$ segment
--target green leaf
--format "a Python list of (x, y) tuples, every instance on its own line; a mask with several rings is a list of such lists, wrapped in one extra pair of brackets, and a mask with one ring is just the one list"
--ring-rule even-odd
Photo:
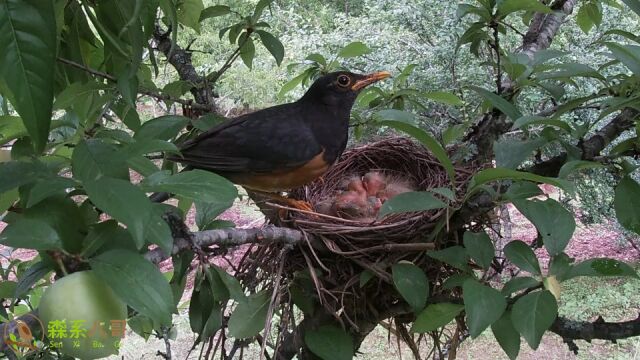
[(257, 334), (264, 328), (270, 303), (270, 297), (268, 291), (262, 291), (248, 297), (247, 301), (239, 303), (230, 316), (228, 325), (229, 335), (235, 338), (241, 339), (253, 337)]
[(135, 333), (146, 341), (153, 333), (154, 328), (153, 324), (153, 320), (145, 316), (141, 315), (135, 315), (127, 320), (127, 324), (131, 329)]
[(136, 106), (136, 99), (138, 91), (139, 84), (138, 79), (135, 72), (131, 70), (131, 66), (127, 66), (122, 70), (117, 79), (117, 87), (119, 92), (126, 104), (132, 107)]
[(119, 155), (118, 150), (113, 146), (97, 139), (88, 139), (79, 143), (74, 149), (72, 157), (72, 168), (74, 177), (80, 180), (85, 181), (96, 180), (104, 176), (123, 179), (129, 179), (129, 173), (128, 168), (123, 157)]
[(590, 1), (582, 6), (581, 9), (585, 7), (587, 14), (592, 22), (596, 27), (600, 26), (602, 22), (602, 11), (601, 4), (598, 2), (594, 1)]
[(550, 71), (541, 73), (537, 75), (537, 80), (544, 80), (567, 79), (574, 77), (586, 77), (595, 78), (605, 82), (606, 80), (601, 74), (592, 68), (586, 65), (577, 63), (562, 63), (553, 66), (560, 71)]
[(589, 161), (577, 160), (573, 160), (575, 161), (570, 161), (564, 164), (559, 171), (558, 178), (567, 178), (569, 175), (577, 170), (586, 169), (597, 168), (601, 168), (605, 166), (600, 163)]
[(509, 295), (518, 291), (535, 287), (540, 285), (540, 281), (535, 279), (531, 277), (514, 277), (509, 280), (504, 286), (500, 292), (505, 296), (509, 296)]
[(378, 219), (390, 214), (411, 212), (422, 211), (426, 211), (436, 209), (445, 208), (447, 205), (443, 202), (435, 197), (430, 192), (409, 192), (405, 193), (402, 193), (395, 196), (384, 202), (378, 214)]
[(429, 291), (429, 285), (428, 280), (424, 272), (414, 264), (402, 262), (392, 266), (392, 275), (395, 287), (405, 300), (413, 309), (415, 313), (420, 312), (425, 307)]
[(23, 248), (39, 250), (62, 249), (62, 241), (57, 233), (49, 224), (44, 221), (34, 219), (30, 219), (22, 217), (8, 225), (0, 234), (0, 244), (11, 247), (18, 248)]
[(497, 14), (501, 17), (505, 17), (510, 14), (514, 12), (521, 11), (527, 11), (541, 13), (550, 13), (553, 11), (551, 9), (543, 4), (538, 0), (505, 0), (499, 3), (498, 8)]
[(0, 299), (4, 299), (13, 298), (17, 284), (16, 282), (12, 281), (4, 281), (0, 282)]
[(592, 6), (596, 6), (592, 3), (588, 2), (582, 5), (579, 10), (575, 18), (576, 22), (582, 31), (587, 35), (594, 25), (593, 19), (589, 15), (588, 7)]
[(37, 163), (18, 161), (9, 161), (0, 163), (0, 183), (0, 194), (16, 188), (20, 186), (32, 183), (45, 176), (46, 176), (45, 169)]
[(475, 279), (475, 277), (465, 273), (458, 273), (450, 276), (445, 280), (442, 286), (443, 289), (451, 290), (457, 287), (461, 288), (465, 281), (471, 279)]
[(564, 251), (572, 236), (576, 225), (573, 215), (559, 203), (551, 198), (544, 201), (524, 200), (516, 200), (513, 203), (519, 211), (533, 223), (542, 237), (544, 245), (550, 255), (556, 255)]
[(6, 144), (12, 140), (16, 139), (23, 136), (27, 134), (26, 129), (21, 118), (16, 116), (0, 116), (0, 145)]
[[(49, 198), (45, 201), (40, 202), (36, 205), (24, 211), (23, 216), (26, 219), (36, 220), (46, 222), (56, 232), (62, 243), (62, 248), (68, 252), (74, 254), (79, 252), (82, 246), (82, 242), (84, 235), (88, 230), (82, 212), (75, 202), (69, 197), (63, 195)], [(74, 221), (69, 221), (69, 219), (74, 219)]]
[(237, 196), (237, 190), (234, 185), (224, 178), (211, 172), (196, 169), (171, 175), (166, 171), (158, 172), (144, 179), (141, 183), (142, 188), (147, 192), (167, 192), (174, 193), (186, 198), (209, 203), (222, 204), (229, 208)]
[(323, 67), (326, 67), (327, 63), (327, 61), (324, 56), (318, 53), (311, 53), (313, 54), (309, 54), (305, 59), (310, 61), (315, 62)]
[(399, 110), (393, 109), (387, 109), (376, 112), (374, 115), (375, 119), (384, 121), (387, 120), (397, 121), (405, 123), (414, 124), (416, 123), (415, 115), (410, 112), (406, 111)]
[(49, 134), (53, 99), (54, 73), (57, 43), (56, 38), (56, 22), (53, 1), (49, 0), (5, 0), (0, 3), (0, 78), (0, 87), (7, 89), (9, 93), (3, 94), (8, 97), (22, 119), (27, 130), (38, 153), (44, 149)]
[(505, 311), (501, 317), (495, 322), (491, 326), (492, 331), (496, 339), (509, 358), (509, 359), (514, 360), (516, 359), (520, 349), (520, 335), (513, 326), (511, 318), (511, 311)]
[(465, 134), (468, 127), (466, 124), (456, 124), (448, 127), (442, 134), (442, 141), (445, 146), (452, 144), (457, 141), (461, 139)]
[(165, 115), (145, 122), (136, 132), (134, 136), (135, 139), (152, 139), (169, 140), (176, 136), (190, 121), (188, 118), (182, 116), (170, 115)]
[(78, 81), (67, 86), (57, 95), (53, 104), (53, 109), (65, 109), (69, 108), (78, 102), (82, 102), (86, 101), (88, 96), (96, 94), (101, 90), (104, 90), (108, 88), (104, 84), (93, 81), (83, 83)]
[(640, 15), (640, 1), (636, 0), (622, 0), (622, 2), (626, 4), (629, 8), (637, 14)]
[(372, 272), (368, 270), (363, 270), (365, 271), (362, 271), (359, 277), (359, 287), (362, 288), (372, 279), (375, 277), (375, 274)]
[(178, 147), (172, 143), (163, 140), (151, 139), (150, 140), (144, 139), (139, 139), (131, 143), (126, 145), (120, 149), (120, 154), (124, 159), (128, 159), (133, 158), (151, 153), (163, 152), (170, 153), (179, 153)]
[(511, 200), (512, 201), (518, 199), (527, 199), (533, 197), (538, 196), (542, 194), (541, 190), (537, 184), (527, 181), (517, 181), (512, 184), (504, 195), (505, 199)]
[(174, 241), (171, 230), (167, 222), (163, 219), (163, 215), (167, 212), (167, 207), (172, 208), (164, 204), (153, 204), (152, 205), (152, 213), (141, 216), (146, 219), (145, 232), (145, 242), (151, 244), (157, 244), (162, 251), (166, 254), (171, 254), (173, 247), (173, 243)]
[(556, 318), (558, 309), (555, 297), (548, 290), (544, 290), (525, 295), (516, 301), (512, 309), (511, 318), (513, 326), (525, 339), (532, 349), (537, 349), (544, 332), (552, 325)]
[(464, 233), (463, 238), (464, 246), (468, 255), (480, 266), (484, 269), (489, 269), (495, 255), (495, 249), (491, 240), (488, 235), (484, 232), (475, 233), (468, 231)]
[(167, 280), (156, 266), (137, 253), (128, 250), (116, 249), (103, 253), (89, 261), (92, 268), (97, 276), (107, 283), (124, 302), (139, 313), (146, 316), (163, 325), (170, 325), (172, 314), (175, 310), (171, 288)]
[(464, 271), (468, 270), (468, 256), (466, 252), (466, 249), (460, 246), (456, 245), (440, 250), (428, 252), (427, 253), (428, 256), (442, 262), (446, 263)]
[(254, 21), (260, 18), (265, 8), (270, 5), (273, 1), (274, 0), (260, 0), (256, 6), (253, 16)]
[[(246, 66), (250, 69), (252, 68), (252, 63), (255, 56), (255, 46), (252, 38), (248, 37), (240, 49), (240, 56)], [(243, 42), (242, 38), (248, 36), (246, 33), (241, 36), (240, 44)]]
[(239, 282), (236, 278), (229, 274), (223, 269), (216, 266), (212, 266), (211, 269), (216, 272), (217, 275), (226, 288), (230, 297), (240, 303), (247, 301), (247, 298)]
[(112, 109), (125, 125), (134, 132), (138, 130), (141, 125), (140, 118), (135, 108), (129, 105), (124, 101), (118, 101), (112, 108)]
[(227, 120), (224, 116), (212, 113), (210, 113), (202, 116), (192, 122), (193, 126), (201, 131), (205, 131)]
[(351, 360), (354, 355), (354, 346), (352, 337), (340, 328), (334, 326), (326, 325), (320, 327), (317, 329), (307, 331), (304, 336), (305, 343), (310, 350), (322, 360)]
[(145, 242), (145, 229), (152, 215), (152, 204), (144, 192), (135, 186), (128, 182), (123, 180), (104, 177), (95, 181), (85, 181), (84, 186), (87, 193), (92, 202), (99, 208), (120, 222), (126, 225), (134, 240), (137, 248), (141, 248)]
[(205, 230), (208, 225), (213, 222), (216, 217), (224, 212), (224, 211), (230, 207), (227, 203), (221, 202), (208, 203), (200, 201), (194, 201), (196, 209), (196, 224), (200, 231)]
[(165, 85), (162, 90), (162, 93), (171, 97), (179, 98), (186, 93), (192, 88), (192, 84), (188, 81), (176, 80)]
[(448, 303), (429, 304), (425, 310), (418, 315), (411, 328), (411, 332), (416, 333), (424, 333), (437, 330), (439, 328), (448, 324), (464, 309), (463, 305)]
[(535, 275), (541, 275), (541, 272), (537, 257), (531, 248), (525, 243), (519, 240), (514, 240), (507, 244), (504, 249), (504, 253), (508, 260), (521, 269)]
[(505, 310), (507, 305), (505, 298), (499, 291), (490, 287), (483, 285), (473, 279), (465, 281), (463, 285), (463, 296), (465, 309), (470, 336), (475, 339), (478, 336), (490, 325), (499, 319)]
[(339, 51), (337, 56), (343, 58), (348, 58), (355, 57), (367, 54), (373, 51), (365, 44), (361, 42), (357, 41), (349, 44), (344, 47)]
[(66, 189), (73, 188), (79, 185), (72, 179), (58, 176), (56, 177), (52, 177), (44, 181), (36, 182), (30, 190), (28, 195), (26, 207), (29, 208), (52, 196), (64, 193)]
[(618, 222), (627, 230), (640, 234), (640, 184), (639, 184), (629, 176), (625, 176), (619, 183), (615, 189), (614, 206)]
[(278, 98), (282, 98), (285, 94), (289, 92), (298, 86), (307, 76), (307, 72), (302, 72), (304, 73), (300, 74), (287, 82), (282, 87), (277, 96)]
[(453, 185), (455, 178), (455, 171), (452, 163), (447, 154), (446, 150), (438, 143), (436, 139), (425, 131), (409, 124), (399, 121), (386, 120), (378, 122), (381, 126), (388, 126), (400, 131), (402, 131), (412, 136), (422, 143), (435, 156), (446, 171)]
[(479, 15), (481, 19), (487, 21), (491, 19), (491, 15), (487, 9), (470, 5), (471, 4), (463, 4), (458, 5), (456, 12), (456, 18), (461, 19), (470, 14), (474, 14)]
[(206, 19), (225, 15), (229, 14), (231, 11), (230, 7), (226, 5), (214, 5), (216, 6), (211, 6), (206, 8), (201, 12), (199, 21), (201, 22)]
[(262, 43), (265, 47), (272, 55), (276, 61), (277, 65), (280, 66), (284, 57), (285, 51), (283, 44), (276, 37), (269, 33), (263, 30), (257, 30), (256, 32), (260, 37)]
[(613, 57), (621, 62), (631, 70), (636, 76), (640, 76), (640, 46), (632, 45), (622, 45), (615, 43), (609, 42), (604, 43), (609, 49), (612, 53)]
[(207, 277), (204, 277), (202, 273), (197, 272), (195, 282), (189, 305), (189, 311), (188, 313), (190, 326), (192, 331), (199, 334), (198, 341), (209, 338), (222, 324), (222, 317), (220, 305), (217, 302), (211, 301), (212, 286)]
[(446, 104), (456, 106), (461, 106), (464, 104), (460, 98), (452, 93), (439, 91), (433, 91), (431, 92), (423, 93), (422, 96), (427, 99)]
[(0, 217), (4, 216), (6, 211), (20, 198), (20, 195), (18, 189), (14, 189), (0, 194)]
[(565, 180), (540, 176), (531, 173), (501, 168), (490, 168), (481, 171), (475, 174), (469, 183), (467, 197), (480, 188), (480, 186), (493, 181), (510, 179), (515, 180), (525, 180), (540, 183), (547, 183), (563, 189), (568, 192), (573, 193), (574, 191), (573, 185), (569, 182)]
[(628, 277), (639, 278), (638, 274), (632, 267), (625, 263), (614, 259), (604, 258), (599, 258), (595, 259), (589, 259), (570, 267), (570, 268), (564, 280), (580, 276), (624, 276)]
[(182, 24), (193, 29), (199, 33), (200, 31), (200, 26), (201, 14), (204, 9), (203, 0), (182, 0), (178, 2), (177, 11), (178, 21)]
[(549, 141), (543, 137), (536, 138), (523, 141), (507, 138), (495, 142), (493, 148), (495, 154), (497, 166), (505, 168), (516, 169), (520, 164), (531, 156), (533, 152), (546, 144)]
[(33, 285), (43, 278), (53, 270), (46, 264), (42, 261), (40, 261), (35, 263), (31, 266), (19, 277), (17, 285), (15, 291), (14, 298), (21, 298), (30, 291)]
[(471, 89), (475, 91), (484, 98), (491, 103), (491, 105), (499, 110), (509, 117), (514, 121), (518, 119), (522, 116), (521, 112), (512, 104), (506, 100), (502, 97), (491, 92), (483, 88), (475, 86), (470, 86)]

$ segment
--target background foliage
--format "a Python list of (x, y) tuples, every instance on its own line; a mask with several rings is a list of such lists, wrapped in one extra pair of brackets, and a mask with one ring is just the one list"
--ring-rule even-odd
[[(273, 310), (271, 287), (253, 288), (209, 262), (199, 249), (178, 251), (172, 258), (174, 271), (164, 275), (156, 265), (163, 258), (155, 247), (169, 255), (177, 238), (190, 236), (189, 230), (175, 224), (194, 203), (198, 230), (229, 229), (233, 224), (214, 220), (239, 196), (236, 187), (218, 175), (202, 171), (180, 172), (160, 155), (178, 152), (177, 142), (232, 115), (298, 98), (312, 81), (324, 73), (346, 68), (355, 71), (393, 70), (394, 79), (360, 94), (352, 115), (352, 142), (364, 142), (376, 135), (404, 132), (426, 145), (453, 179), (454, 165), (472, 161), (497, 165), (475, 174), (460, 205), (439, 202), (438, 207), (449, 207), (447, 225), (430, 235), (440, 246), (427, 256), (458, 272), (445, 282), (427, 278), (423, 270), (409, 262), (388, 265), (398, 297), (409, 308), (387, 317), (408, 316), (412, 333), (439, 339), (444, 325), (456, 322), (473, 338), (490, 328), (509, 358), (516, 358), (522, 338), (534, 350), (547, 329), (573, 341), (557, 309), (563, 281), (585, 276), (638, 277), (633, 267), (613, 259), (589, 259), (577, 264), (564, 252), (577, 227), (572, 210), (590, 223), (614, 217), (629, 234), (640, 234), (640, 187), (637, 178), (640, 47), (638, 43), (640, 4), (637, 0), (542, 1), (482, 0), (457, 3), (434, 1), (317, 1), (89, 0), (0, 0), (0, 163), (0, 213), (7, 226), (0, 234), (0, 245), (38, 251), (36, 258), (3, 265), (0, 316), (7, 321), (36, 310), (44, 288), (66, 273), (90, 269), (129, 307), (129, 326), (143, 337), (171, 338), (172, 318), (183, 295), (188, 273), (196, 272), (188, 310), (191, 329), (204, 344), (220, 333), (233, 339), (233, 348), (241, 348), (259, 338)], [(351, 358), (367, 333), (335, 325), (301, 305), (297, 314), (320, 322), (305, 330), (303, 343), (288, 343), (296, 352), (325, 359)], [(516, 240), (501, 249), (475, 221), (504, 204), (512, 204), (536, 227), (537, 237), (531, 244)], [(541, 193), (535, 182), (556, 185), (565, 200), (534, 198)], [(178, 205), (152, 203), (146, 194), (163, 191), (177, 194)], [(428, 297), (434, 286), (457, 288), (458, 298), (440, 300)], [(415, 196), (402, 212), (435, 206)], [(63, 358), (46, 340), (36, 351), (52, 358)], [(621, 338), (640, 335), (634, 327)]]

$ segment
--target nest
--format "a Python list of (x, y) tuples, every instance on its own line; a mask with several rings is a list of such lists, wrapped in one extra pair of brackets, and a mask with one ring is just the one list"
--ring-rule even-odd
[[(362, 325), (362, 320), (376, 323), (381, 320), (375, 318), (402, 299), (393, 286), (391, 266), (403, 260), (410, 261), (424, 270), (431, 284), (431, 295), (452, 295), (453, 290), (444, 289), (439, 285), (456, 270), (435, 261), (425, 255), (426, 251), (438, 248), (436, 240), (431, 236), (437, 226), (445, 226), (449, 214), (445, 208), (428, 211), (395, 214), (379, 219), (361, 221), (328, 215), (291, 210), (283, 221), (284, 225), (300, 230), (307, 235), (307, 243), (288, 251), (283, 250), (283, 246), (276, 244), (259, 247), (253, 252), (254, 265), (264, 270), (262, 280), (267, 280), (275, 274), (278, 280), (287, 283), (290, 294), (286, 298), (296, 300), (291, 288), (304, 289), (305, 296), (316, 298), (326, 311), (355, 330)], [(451, 180), (437, 159), (423, 146), (409, 139), (401, 137), (392, 137), (345, 151), (340, 160), (320, 179), (289, 194), (293, 198), (307, 201), (313, 205), (335, 196), (346, 179), (362, 176), (370, 170), (412, 182), (418, 192), (443, 187), (451, 188)], [(456, 168), (454, 207), (460, 201), (475, 168)]]
[[(416, 185), (416, 190), (421, 191), (445, 187), (450, 189), (451, 183), (445, 170), (431, 153), (421, 145), (405, 137), (392, 137), (345, 151), (340, 161), (331, 168), (322, 178), (305, 187), (294, 191), (289, 195), (294, 198), (304, 200), (313, 205), (335, 196), (340, 190), (336, 188), (350, 178), (361, 176), (370, 171), (376, 171), (395, 178), (402, 179)], [(355, 250), (372, 245), (378, 246), (387, 243), (407, 243), (418, 241), (428, 236), (446, 210), (441, 209), (429, 211), (397, 214), (373, 221), (359, 221), (332, 216), (311, 214), (292, 210), (289, 225), (307, 233), (323, 237)], [(457, 168), (455, 181), (457, 195), (462, 195), (467, 181), (472, 173), (469, 169)]]

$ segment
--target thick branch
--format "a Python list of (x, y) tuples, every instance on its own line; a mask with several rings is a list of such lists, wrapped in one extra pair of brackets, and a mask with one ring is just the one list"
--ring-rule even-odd
[[(193, 244), (201, 249), (215, 245), (221, 247), (233, 247), (251, 243), (262, 243), (277, 242), (291, 246), (300, 242), (304, 239), (304, 235), (299, 231), (287, 228), (272, 226), (266, 226), (262, 228), (242, 229), (237, 229), (233, 228), (202, 231), (193, 233)], [(148, 252), (145, 256), (146, 259), (156, 264), (166, 259), (170, 256), (158, 248)], [(187, 239), (181, 238), (175, 239), (172, 254), (176, 254), (181, 251), (192, 247), (192, 245)]]
[[(636, 119), (640, 114), (637, 110), (630, 108), (626, 108), (592, 136), (580, 143), (579, 146), (582, 150), (582, 160), (592, 160), (596, 157), (614, 140), (625, 131), (633, 127)], [(556, 177), (561, 167), (566, 162), (567, 156), (566, 152), (561, 154), (543, 162), (534, 165), (529, 171), (543, 176)]]
[[(556, 11), (549, 14), (545, 14), (537, 13), (532, 20), (528, 30), (523, 39), (523, 41), (521, 53), (525, 54), (530, 57), (534, 56), (536, 52), (546, 49), (549, 47), (560, 26), (564, 21), (572, 12), (578, 0), (557, 0), (550, 7)], [(493, 112), (486, 114), (472, 132), (467, 136), (466, 140), (474, 143), (478, 147), (479, 161), (490, 161), (494, 155), (492, 150), (494, 142), (511, 128), (512, 121), (499, 111), (495, 109)], [(517, 91), (515, 84), (511, 79), (506, 79), (502, 82), (503, 88), (498, 90), (498, 93), (504, 94), (505, 98), (511, 98), (515, 96)]]
[(585, 340), (589, 341), (593, 339), (601, 339), (613, 341), (626, 338), (640, 336), (640, 316), (634, 320), (616, 323), (614, 322), (605, 322), (600, 318), (593, 322), (575, 321), (560, 317), (557, 318), (550, 329), (550, 331), (559, 335), (566, 340)]
[(191, 54), (176, 44), (172, 44), (170, 36), (170, 31), (162, 32), (160, 28), (156, 27), (153, 36), (157, 44), (157, 49), (161, 51), (165, 56), (170, 64), (175, 68), (181, 80), (191, 83), (193, 86), (190, 90), (197, 104), (209, 106), (208, 111), (215, 111), (214, 100), (213, 100), (216, 95), (213, 91), (212, 87), (213, 83), (208, 83), (204, 76), (199, 75), (192, 63)]
[(558, 30), (566, 18), (572, 13), (577, 0), (556, 0), (550, 7), (556, 12), (549, 14), (537, 14), (526, 35), (523, 42), (523, 48), (521, 52), (531, 58), (533, 58), (534, 54), (539, 51), (549, 47)]

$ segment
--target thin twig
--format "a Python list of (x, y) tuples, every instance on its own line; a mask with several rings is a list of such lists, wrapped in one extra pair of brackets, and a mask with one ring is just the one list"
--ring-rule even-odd
[(251, 35), (251, 31), (247, 29), (247, 35), (238, 46), (236, 50), (232, 53), (219, 70), (209, 74), (205, 78), (207, 81), (213, 84), (226, 72), (237, 59), (240, 55), (241, 49), (249, 39)]
[[(159, 100), (168, 101), (179, 103), (183, 105), (189, 106), (192, 108), (200, 110), (210, 110), (210, 107), (195, 103), (192, 100), (175, 98), (167, 95), (158, 93), (144, 88), (140, 88), (138, 92), (145, 95), (153, 97)], [(117, 82), (117, 78), (112, 75), (95, 69), (90, 68), (87, 66), (65, 58), (58, 57), (57, 60), (58, 61), (65, 64), (85, 71), (91, 74), (105, 79), (111, 82)]]

